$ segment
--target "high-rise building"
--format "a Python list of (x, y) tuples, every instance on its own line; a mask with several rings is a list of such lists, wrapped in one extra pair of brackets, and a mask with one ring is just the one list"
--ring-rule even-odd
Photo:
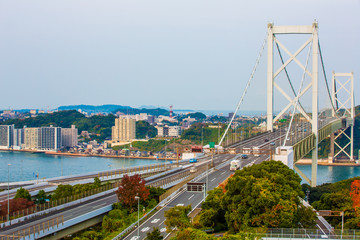
[(128, 117), (120, 117), (116, 119), (115, 120), (115, 126), (112, 127), (112, 141), (115, 142), (125, 142), (130, 141), (136, 139), (136, 121), (135, 119), (131, 119)]
[(36, 149), (40, 148), (41, 144), (41, 133), (40, 128), (25, 128), (24, 131), (25, 140), (24, 143), (26, 149)]
[(15, 149), (19, 149), (24, 145), (25, 141), (25, 131), (24, 129), (26, 128), (22, 128), (20, 129), (14, 129), (13, 134), (13, 148)]
[(58, 151), (61, 147), (62, 142), (61, 141), (61, 128), (59, 127), (55, 127), (52, 126), (48, 127), (41, 127), (40, 130), (41, 141), (40, 142), (40, 149), (42, 150)]
[(77, 145), (78, 143), (78, 130), (76, 127), (75, 129), (75, 125), (72, 125), (71, 128), (62, 128), (61, 130), (62, 146), (65, 147), (73, 147)]
[(13, 135), (14, 125), (0, 125), (0, 148), (8, 148), (12, 147), (13, 143)]

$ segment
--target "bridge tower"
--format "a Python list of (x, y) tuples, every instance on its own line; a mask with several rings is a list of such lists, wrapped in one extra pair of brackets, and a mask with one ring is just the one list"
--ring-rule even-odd
[[(291, 107), (295, 108), (307, 121), (311, 123), (312, 131), (315, 136), (315, 147), (312, 151), (312, 164), (311, 185), (316, 187), (318, 148), (318, 114), (319, 110), (318, 103), (318, 60), (319, 56), (318, 33), (318, 24), (315, 20), (312, 25), (300, 26), (275, 26), (271, 23), (268, 24), (267, 47), (267, 118), (267, 131), (273, 131), (273, 124)], [(286, 67), (290, 62), (295, 62), (311, 79), (311, 83), (299, 91), (293, 98), (276, 83), (276, 78), (282, 71), (286, 71)], [(291, 34), (295, 35), (300, 34), (306, 34), (310, 36), (300, 48), (294, 53), (292, 53), (275, 37), (282, 34)], [(274, 52), (274, 43), (278, 46), (290, 56), (290, 58), (282, 64), (280, 68), (274, 71), (274, 64), (273, 60)], [(280, 111), (280, 112), (274, 119), (274, 87), (289, 101), (288, 105)], [(312, 66), (311, 72), (296, 58), (310, 43), (312, 46)], [(299, 98), (311, 89), (312, 93), (312, 113), (310, 116), (299, 103)]]
[[(333, 103), (336, 108), (332, 112), (332, 116), (335, 117), (335, 115), (342, 115), (343, 118), (346, 118), (346, 125), (345, 121), (342, 127), (336, 136), (333, 132), (331, 135), (330, 149), (329, 162), (335, 160), (338, 155), (342, 153), (346, 156), (352, 161), (354, 161), (353, 150), (354, 128), (355, 109), (354, 106), (354, 80), (353, 73), (338, 73), (332, 72), (332, 97)], [(340, 137), (344, 137), (347, 141), (345, 146), (341, 146), (337, 141)], [(350, 127), (350, 136), (345, 132)], [(339, 150), (335, 155), (335, 147), (336, 145)]]

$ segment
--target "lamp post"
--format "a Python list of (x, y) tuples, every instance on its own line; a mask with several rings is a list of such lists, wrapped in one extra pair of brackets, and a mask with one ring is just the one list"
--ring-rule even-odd
[(138, 230), (137, 228), (138, 235), (138, 239), (140, 239), (139, 228), (139, 203), (140, 197), (139, 196), (135, 196), (135, 198), (138, 202)]
[(10, 212), (9, 197), (9, 177), (10, 169), (9, 171), (11, 164), (8, 164), (8, 211), (7, 220), (10, 221)]
[(203, 148), (203, 127), (202, 125), (201, 138), (201, 145)]

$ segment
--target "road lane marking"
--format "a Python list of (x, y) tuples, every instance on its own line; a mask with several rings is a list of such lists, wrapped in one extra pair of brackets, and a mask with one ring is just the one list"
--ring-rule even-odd
[(182, 203), (175, 205), (177, 206), (184, 206), (184, 204), (180, 204)]
[(211, 182), (215, 180), (217, 178), (215, 178), (211, 180)]
[(142, 229), (141, 232), (145, 232), (149, 230), (151, 228), (148, 227), (146, 227)]
[(151, 223), (156, 223), (161, 219), (153, 219), (155, 220), (151, 221)]
[(166, 227), (162, 228), (161, 228), (160, 232), (165, 232), (166, 231)]
[(139, 237), (138, 236), (134, 236), (129, 240), (137, 240)]
[(193, 196), (194, 198), (194, 194), (187, 199), (190, 200)]
[(226, 173), (226, 171), (225, 171), (220, 174), (221, 175), (222, 175)]

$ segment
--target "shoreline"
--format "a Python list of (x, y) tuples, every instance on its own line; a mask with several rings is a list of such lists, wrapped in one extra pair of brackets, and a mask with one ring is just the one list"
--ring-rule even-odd
[(91, 154), (72, 153), (53, 152), (45, 152), (45, 154), (52, 155), (61, 155), (66, 156), (85, 157), (96, 157), (115, 158), (125, 158), (136, 159), (140, 159), (159, 160), (175, 160), (177, 159), (171, 158), (160, 158), (152, 157), (140, 157), (134, 156), (116, 155), (109, 155)]
[(41, 153), (49, 155), (58, 155), (80, 157), (96, 157), (115, 158), (121, 158), (140, 159), (159, 160), (169, 160), (173, 161), (177, 159), (174, 158), (170, 158), (158, 157), (160, 158), (152, 157), (148, 157), (138, 156), (140, 157), (135, 156), (115, 155), (111, 155), (91, 154), (73, 153), (55, 152), (38, 150), (20, 149), (22, 150), (14, 149), (0, 149), (0, 153), (1, 151), (16, 152), (20, 152), (37, 153)]
[[(360, 167), (360, 164), (358, 163), (329, 163), (327, 159), (319, 159), (318, 161), (318, 165), (327, 166), (341, 166), (356, 167)], [(311, 165), (312, 163), (312, 159), (300, 159), (294, 164), (297, 165)]]

